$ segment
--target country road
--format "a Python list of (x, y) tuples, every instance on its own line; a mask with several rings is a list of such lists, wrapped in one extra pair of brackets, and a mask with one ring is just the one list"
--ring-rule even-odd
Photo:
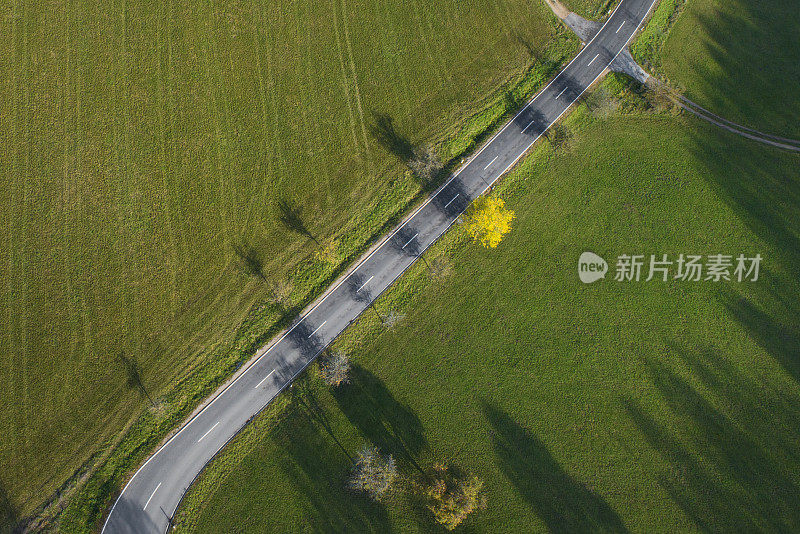
[(138, 533), (164, 533), (186, 490), (209, 461), (246, 423), (273, 399), (382, 292), (396, 280), (457, 218), (467, 206), (521, 158), (533, 144), (579, 97), (626, 47), (657, 0), (622, 0), (604, 25), (570, 63), (456, 173), (352, 270), (278, 340), (262, 351), (247, 369), (215, 395), (213, 399), (148, 459), (129, 481), (111, 509), (103, 528), (105, 534)]

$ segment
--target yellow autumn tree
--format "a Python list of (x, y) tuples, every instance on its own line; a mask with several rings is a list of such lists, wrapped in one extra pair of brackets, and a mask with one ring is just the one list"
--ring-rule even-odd
[(475, 241), (479, 241), (485, 248), (496, 248), (503, 238), (511, 229), (511, 221), (516, 217), (512, 210), (505, 209), (503, 199), (481, 196), (467, 210), (464, 217), (464, 226), (466, 231)]
[(436, 521), (448, 530), (455, 530), (471, 513), (486, 508), (486, 497), (483, 491), (483, 482), (477, 477), (468, 475), (457, 469), (441, 464), (436, 464), (429, 476), (429, 482), (423, 486), (422, 491), (427, 501), (427, 507), (432, 513)]

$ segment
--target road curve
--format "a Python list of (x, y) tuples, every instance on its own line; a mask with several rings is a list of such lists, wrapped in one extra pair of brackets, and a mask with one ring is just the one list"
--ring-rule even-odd
[(553, 123), (557, 121), (625, 48), (657, 0), (622, 0), (597, 34), (559, 74), (417, 210), (400, 225), (277, 341), (262, 351), (249, 367), (222, 390), (144, 463), (126, 485), (113, 506), (103, 527), (103, 534), (160, 534), (167, 531), (170, 521), (186, 490), (205, 466), (228, 441), (284, 388), (382, 292), (389, 286), (451, 225), (467, 206), (513, 165)]

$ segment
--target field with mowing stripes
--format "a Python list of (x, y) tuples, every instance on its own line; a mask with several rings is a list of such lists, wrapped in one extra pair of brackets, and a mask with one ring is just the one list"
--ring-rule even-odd
[[(574, 53), (578, 42), (558, 25), (544, 3), (519, 0), (368, 1), (364, 0), (284, 1), (23, 1), (0, 5), (0, 252), (0, 501), (4, 524), (19, 520), (68, 490), (93, 466), (104, 465), (109, 475), (98, 483), (100, 499), (108, 498), (121, 477), (205, 395), (286, 321), (416, 198), (421, 189), (375, 132), (389, 132), (406, 144), (434, 143), (445, 160), (457, 157)], [(95, 520), (104, 502), (94, 502), (77, 515)], [(118, 454), (118, 438), (127, 427), (135, 434)], [(275, 285), (285, 298), (275, 305)]]

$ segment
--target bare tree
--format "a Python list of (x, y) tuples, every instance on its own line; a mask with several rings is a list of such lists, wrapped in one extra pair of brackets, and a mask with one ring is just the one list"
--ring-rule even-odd
[(398, 473), (396, 463), (392, 455), (382, 455), (377, 447), (373, 445), (365, 444), (358, 452), (348, 485), (351, 489), (365, 493), (374, 500), (379, 501), (390, 488)]
[(425, 147), (414, 150), (413, 155), (408, 162), (408, 166), (418, 181), (424, 185), (428, 185), (434, 182), (444, 167), (440, 160), (431, 147)]
[(557, 149), (563, 147), (569, 139), (569, 132), (565, 126), (562, 123), (558, 122), (553, 124), (549, 131), (549, 135), (548, 138), (552, 146)]
[(292, 283), (288, 278), (283, 278), (271, 284), (271, 291), (274, 302), (280, 307), (285, 308), (290, 304), (290, 299), (294, 288)]
[(381, 319), (385, 327), (390, 330), (406, 317), (405, 315), (399, 312), (393, 310), (388, 312), (385, 318)]
[(349, 382), (349, 373), (351, 366), (349, 357), (344, 353), (338, 351), (334, 351), (326, 358), (320, 362), (320, 370), (324, 381), (328, 386), (336, 387)]
[(432, 276), (436, 278), (445, 278), (453, 271), (453, 265), (448, 259), (448, 258), (442, 255), (434, 258), (429, 265), (429, 271)]

